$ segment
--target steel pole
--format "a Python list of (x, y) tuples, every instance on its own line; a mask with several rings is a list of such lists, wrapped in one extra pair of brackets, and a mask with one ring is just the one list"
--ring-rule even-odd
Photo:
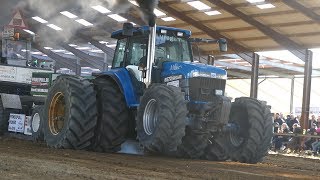
[(255, 53), (253, 53), (253, 58), (251, 72), (251, 84), (250, 93), (250, 97), (253, 98), (257, 99), (258, 87), (258, 83), (259, 67), (259, 55)]
[(150, 31), (148, 45), (148, 49), (147, 64), (147, 68), (145, 82), (145, 83), (148, 87), (150, 83), (151, 85), (151, 77), (152, 69), (154, 62), (155, 54), (155, 50), (156, 32), (156, 24), (154, 27), (150, 27)]
[(313, 55), (312, 51), (308, 50), (306, 50), (306, 55), (305, 64), (304, 69), (305, 67), (304, 76), (303, 92), (302, 107), (301, 118), (301, 122), (303, 122), (303, 125), (304, 133), (308, 128), (309, 111), (310, 107), (310, 96), (311, 88), (312, 62)]
[(290, 104), (290, 113), (293, 113), (293, 105), (294, 91), (294, 84), (295, 80), (294, 76), (291, 80), (291, 89)]

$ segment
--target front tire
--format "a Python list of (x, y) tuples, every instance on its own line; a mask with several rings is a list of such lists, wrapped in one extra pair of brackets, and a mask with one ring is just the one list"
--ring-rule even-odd
[(156, 153), (160, 153), (168, 155), (175, 155), (178, 147), (181, 143), (182, 138), (185, 134), (186, 119), (187, 113), (186, 103), (185, 102), (183, 93), (181, 92), (179, 88), (171, 86), (167, 86), (163, 84), (155, 84), (148, 88), (142, 98), (140, 105), (138, 109), (137, 120), (137, 130), (138, 138), (140, 142), (143, 146), (145, 150), (151, 152)]
[(260, 162), (267, 153), (270, 147), (273, 134), (272, 129), (272, 116), (270, 112), (270, 107), (267, 106), (266, 103), (259, 101), (255, 99), (245, 97), (241, 97), (236, 99), (231, 108), (230, 116), (230, 120), (229, 122), (237, 124), (239, 127), (239, 134), (235, 134), (231, 133), (228, 134), (229, 149), (229, 154), (232, 160), (241, 162), (246, 163), (255, 163)]
[(96, 125), (97, 119), (96, 99), (93, 85), (87, 80), (80, 77), (61, 75), (55, 80), (54, 84), (50, 89), (45, 103), (44, 118), (44, 128), (45, 140), (48, 146), (54, 148), (77, 149), (77, 150), (88, 149), (94, 136), (94, 129)]
[(178, 157), (192, 158), (193, 159), (199, 158), (203, 156), (205, 148), (207, 147), (208, 143), (209, 132), (196, 132), (189, 127), (187, 126), (186, 128), (185, 135), (182, 139), (182, 143), (178, 148)]

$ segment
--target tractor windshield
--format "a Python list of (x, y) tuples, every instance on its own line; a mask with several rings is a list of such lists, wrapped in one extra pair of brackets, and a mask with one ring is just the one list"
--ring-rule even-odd
[(184, 37), (180, 37), (176, 36), (172, 33), (172, 35), (164, 34), (158, 34), (156, 38), (156, 42), (155, 59), (163, 58), (164, 59), (168, 61), (173, 61), (180, 62), (187, 61), (191, 61), (192, 58), (189, 44), (188, 40)]

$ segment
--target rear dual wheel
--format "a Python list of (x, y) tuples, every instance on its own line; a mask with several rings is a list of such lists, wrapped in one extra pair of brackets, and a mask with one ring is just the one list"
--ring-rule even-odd
[(128, 130), (128, 125), (130, 116), (128, 108), (124, 96), (116, 82), (110, 79), (102, 78), (98, 78), (94, 80), (95, 89), (97, 93), (98, 118), (98, 122), (95, 131), (95, 137), (93, 141), (93, 150), (100, 152), (116, 152), (121, 150), (121, 145), (125, 140)]
[(45, 140), (48, 146), (56, 148), (84, 149), (88, 149), (91, 145), (92, 139), (94, 136), (94, 130), (97, 122), (96, 95), (92, 84), (87, 80), (79, 77), (64, 75), (60, 75), (55, 81), (53, 86), (50, 88), (47, 99), (45, 103), (44, 116), (44, 130)]

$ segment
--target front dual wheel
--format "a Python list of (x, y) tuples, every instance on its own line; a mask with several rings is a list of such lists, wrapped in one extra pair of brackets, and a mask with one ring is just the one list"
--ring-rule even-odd
[(271, 140), (273, 135), (272, 126), (272, 116), (270, 112), (270, 108), (264, 102), (254, 99), (246, 97), (242, 97), (240, 98), (236, 98), (235, 102), (232, 105), (230, 114), (229, 118), (229, 122), (235, 125), (239, 128), (239, 132), (229, 132), (225, 134), (222, 134), (214, 138), (212, 142), (206, 149), (205, 158), (211, 160), (224, 160), (228, 158), (232, 160), (241, 162), (246, 163), (255, 163), (260, 162), (267, 153), (269, 148), (271, 144)]
[(138, 109), (137, 120), (137, 133), (139, 141), (143, 145), (144, 149), (150, 152), (164, 154), (169, 155), (173, 155), (177, 152), (177, 148), (181, 143), (182, 138), (185, 134), (185, 131), (187, 112), (186, 104), (184, 99), (184, 95), (179, 88), (162, 84), (155, 84), (148, 88), (142, 97), (140, 105)]

